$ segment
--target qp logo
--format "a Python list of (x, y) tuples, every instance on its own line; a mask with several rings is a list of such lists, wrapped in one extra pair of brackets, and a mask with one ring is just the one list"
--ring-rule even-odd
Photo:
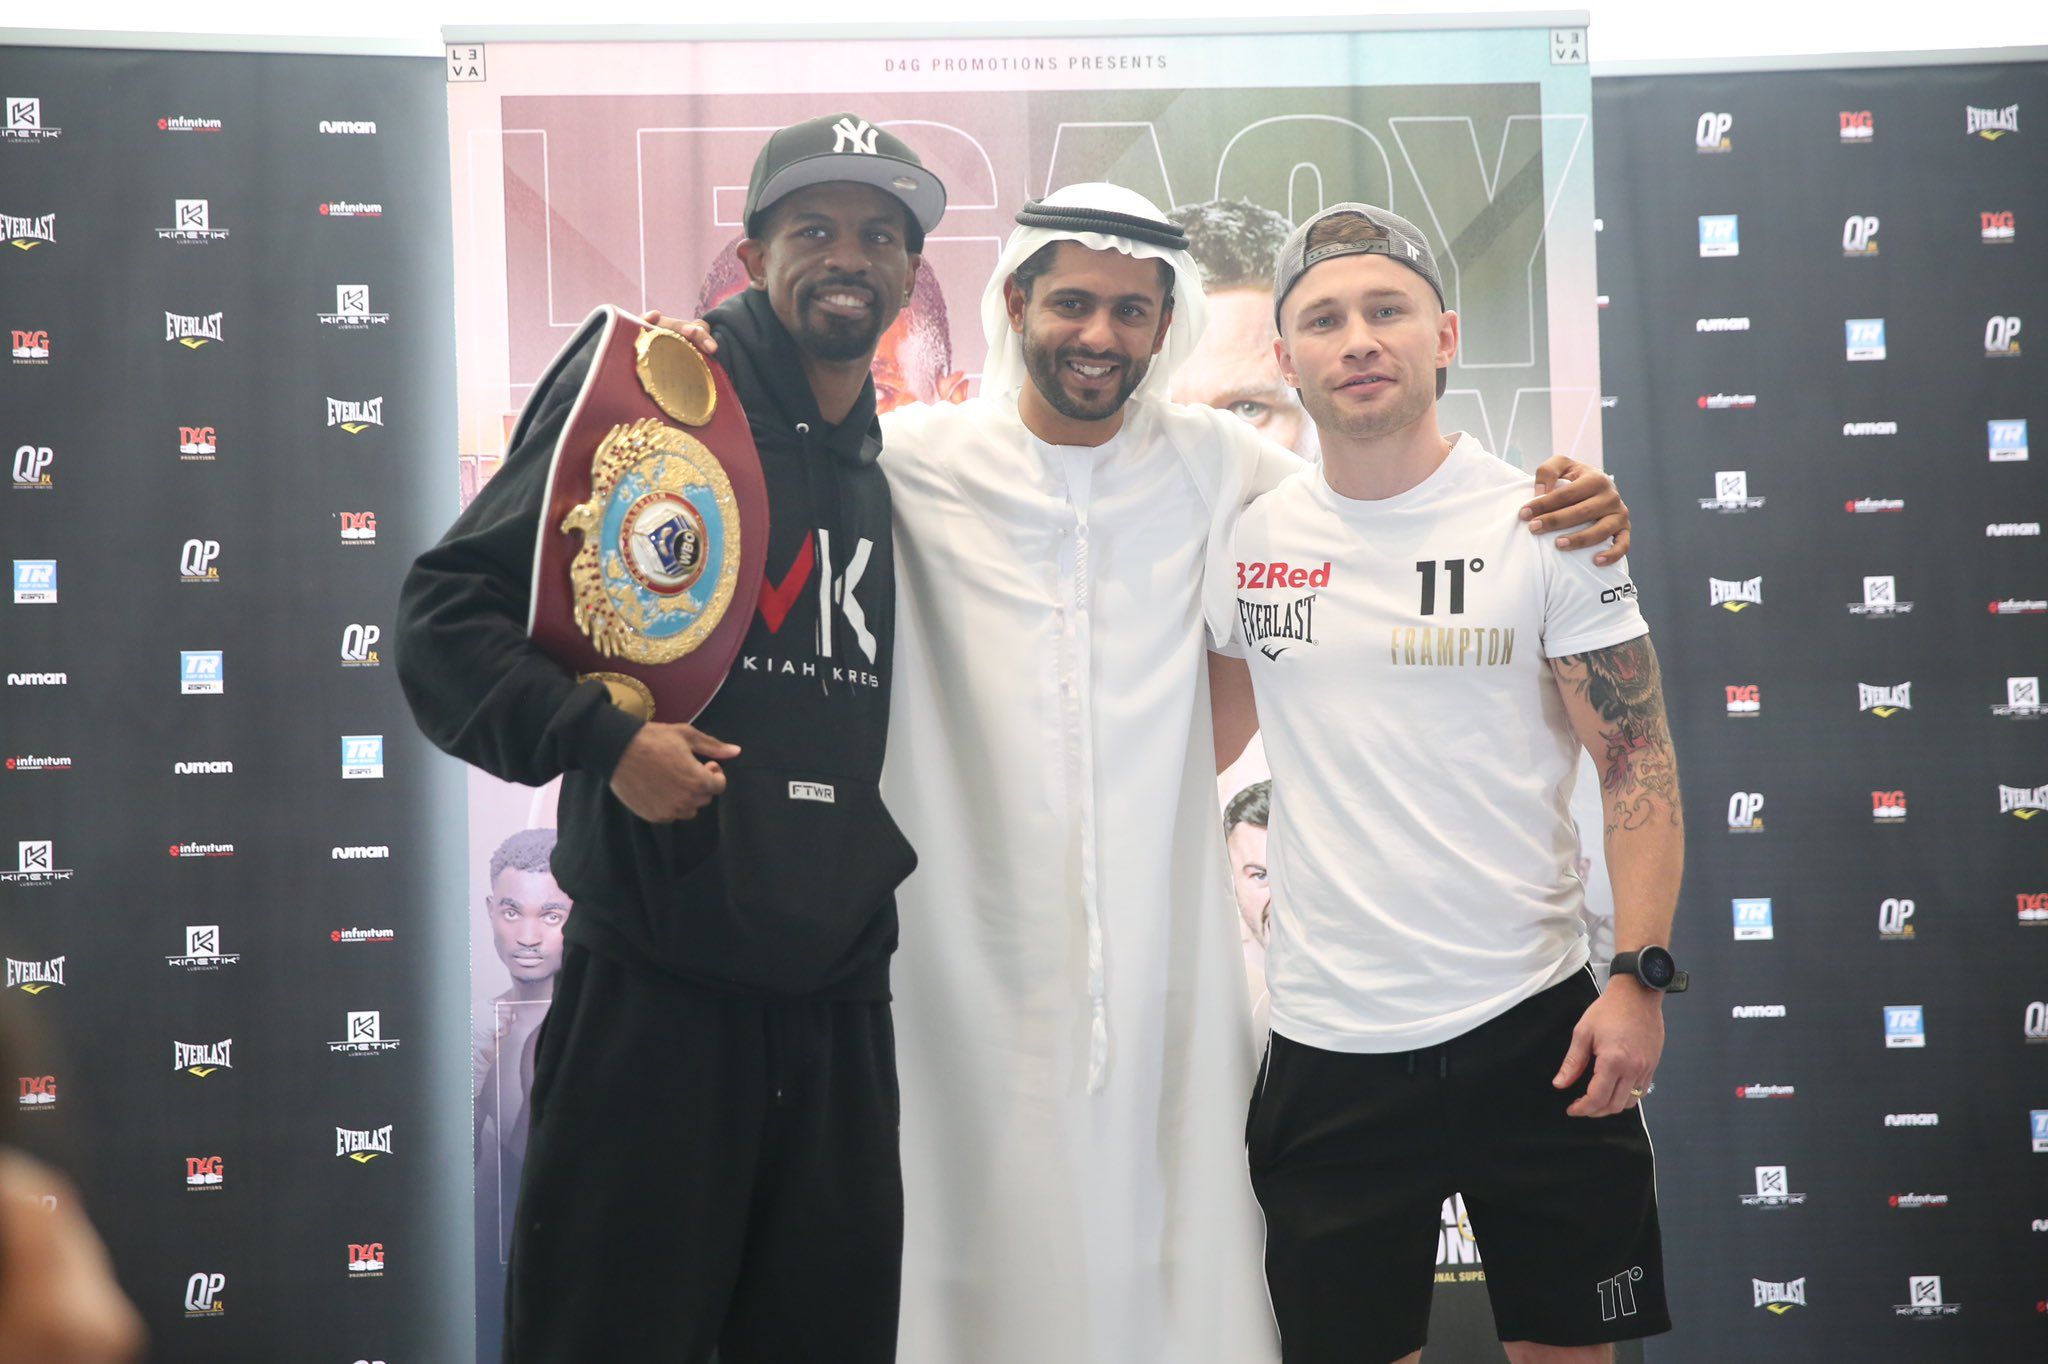
[(1879, 912), (1879, 927), (1881, 936), (1888, 939), (1906, 939), (1914, 936), (1914, 928), (1911, 922), (1916, 909), (1915, 900), (1904, 898), (1887, 898), (1881, 901)]
[(49, 470), (54, 458), (52, 447), (29, 445), (21, 445), (14, 453), (11, 472), (13, 485), (17, 487), (49, 487), (52, 481)]
[(1906, 1048), (1925, 1048), (1925, 1026), (1924, 1011), (1921, 1005), (1888, 1005), (1883, 1008), (1885, 1046), (1889, 1049)]
[(1733, 257), (1739, 255), (1739, 215), (1702, 215), (1698, 217), (1699, 255), (1704, 258)]
[(1701, 114), (1696, 122), (1695, 137), (1696, 150), (1702, 154), (1722, 154), (1732, 151), (1732, 141), (1729, 136), (1733, 119), (1730, 113), (1709, 111)]
[(375, 646), (381, 638), (381, 627), (355, 623), (345, 627), (340, 646), (340, 657), (344, 666), (368, 667), (379, 666), (380, 660)]
[(1845, 257), (1856, 257), (1875, 256), (1879, 254), (1878, 235), (1880, 219), (1872, 215), (1851, 215), (1845, 220), (1842, 236), (1842, 249)]
[(219, 542), (211, 539), (188, 539), (181, 547), (179, 562), (181, 580), (188, 582), (219, 582), (219, 571), (215, 564), (220, 555), (221, 547)]
[(1987, 358), (2017, 358), (2021, 353), (2019, 337), (2022, 328), (2021, 317), (1994, 315), (1987, 320), (1984, 333), (1984, 349)]
[(217, 1316), (225, 1310), (220, 1296), (225, 1287), (225, 1275), (220, 1273), (200, 1272), (189, 1276), (185, 1292), (185, 1314), (188, 1318)]
[(1731, 832), (1756, 832), (1764, 830), (1762, 811), (1766, 800), (1762, 793), (1738, 791), (1731, 794), (1727, 811), (1728, 827)]

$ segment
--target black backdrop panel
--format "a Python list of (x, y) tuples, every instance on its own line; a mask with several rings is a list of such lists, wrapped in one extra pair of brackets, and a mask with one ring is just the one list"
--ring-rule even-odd
[(1669, 1041), (1651, 1117), (1665, 1160), (1662, 1197), (1676, 1332), (1649, 1347), (1651, 1359), (2048, 1359), (2048, 913), (2047, 725), (2037, 682), (2048, 670), (2048, 450), (2021, 458), (2022, 435), (2048, 421), (2048, 67), (1977, 64), (1915, 68), (1606, 78), (1595, 82), (1606, 449), (1638, 521), (1634, 567), (1663, 659), (1688, 811), (1689, 866), (1677, 946), (1696, 987), (1666, 1007)]
[[(468, 1345), (460, 774), (417, 737), (398, 691), (387, 644), (400, 575), (452, 507), (453, 351), (445, 113), (440, 65), (431, 59), (0, 48), (0, 338), (0, 440), (11, 467), (0, 519), (14, 590), (1, 606), (0, 944), (9, 960), (15, 1134), (72, 1170), (165, 1360), (460, 1359)], [(62, 957), (62, 985), (22, 979)]]

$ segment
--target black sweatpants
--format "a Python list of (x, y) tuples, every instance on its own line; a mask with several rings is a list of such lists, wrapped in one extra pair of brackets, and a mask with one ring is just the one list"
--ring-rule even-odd
[(885, 1002), (772, 1001), (711, 995), (570, 943), (539, 1047), (531, 1101), (532, 1123), (508, 1270), (506, 1364), (569, 1364), (576, 1361), (702, 1363), (717, 1349), (720, 1364), (883, 1364), (895, 1358), (903, 1221), (898, 1096), (889, 1005)]

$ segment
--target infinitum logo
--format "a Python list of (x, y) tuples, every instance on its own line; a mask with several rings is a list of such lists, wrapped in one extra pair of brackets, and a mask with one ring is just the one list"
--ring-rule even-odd
[(178, 115), (159, 117), (155, 123), (159, 131), (173, 133), (219, 133), (225, 129), (221, 119), (211, 117)]
[(318, 211), (321, 216), (333, 218), (382, 218), (385, 208), (379, 203), (335, 200), (321, 202)]
[(17, 755), (8, 757), (5, 761), (5, 769), (10, 772), (26, 773), (57, 772), (70, 771), (74, 761), (68, 756), (34, 755)]
[(2019, 107), (2017, 103), (1999, 108), (1966, 106), (1966, 136), (1976, 136), (1993, 142), (2004, 135), (2019, 133)]
[(1945, 1194), (1925, 1194), (1910, 1192), (1890, 1195), (1887, 1201), (1889, 1207), (1902, 1210), (1910, 1210), (1947, 1207), (1950, 1202), (1950, 1196)]
[(1752, 394), (1741, 394), (1716, 393), (1698, 396), (1697, 407), (1703, 410), (1750, 409), (1756, 407), (1757, 397)]
[(1845, 502), (1845, 511), (1851, 514), (1878, 514), (1903, 512), (1905, 505), (1903, 499), (1889, 498), (1858, 498)]
[(228, 843), (179, 842), (170, 844), (168, 850), (170, 856), (174, 858), (216, 858), (231, 857), (235, 855), (235, 845)]
[(1988, 604), (1989, 613), (1996, 615), (2040, 614), (2048, 613), (2048, 599), (2005, 598), (1994, 600)]
[(1759, 1099), (1788, 1098), (1796, 1096), (1796, 1086), (1786, 1085), (1750, 1084), (1736, 1086), (1736, 1096), (1740, 1099)]
[(1874, 714), (1880, 718), (1887, 719), (1898, 713), (1912, 709), (1910, 697), (1912, 683), (1905, 682), (1889, 685), (1858, 684), (1858, 697), (1859, 711)]
[(387, 943), (395, 940), (395, 930), (387, 928), (369, 928), (352, 927), (345, 929), (333, 930), (330, 934), (330, 940), (336, 944)]
[(1723, 513), (1739, 513), (1763, 507), (1765, 498), (1748, 496), (1746, 471), (1717, 471), (1714, 476), (1715, 493), (1713, 497), (1699, 499), (1700, 508)]
[(1717, 606), (1732, 612), (1738, 613), (1749, 606), (1762, 604), (1761, 576), (1741, 580), (1724, 580), (1710, 577), (1710, 606)]

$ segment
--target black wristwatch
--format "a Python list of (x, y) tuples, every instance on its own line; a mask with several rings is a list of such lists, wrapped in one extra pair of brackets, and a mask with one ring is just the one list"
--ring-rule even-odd
[(1681, 993), (1689, 988), (1689, 973), (1677, 969), (1671, 953), (1663, 947), (1651, 945), (1635, 951), (1617, 953), (1611, 962), (1610, 979), (1625, 975), (1632, 976), (1647, 988), (1660, 993)]

